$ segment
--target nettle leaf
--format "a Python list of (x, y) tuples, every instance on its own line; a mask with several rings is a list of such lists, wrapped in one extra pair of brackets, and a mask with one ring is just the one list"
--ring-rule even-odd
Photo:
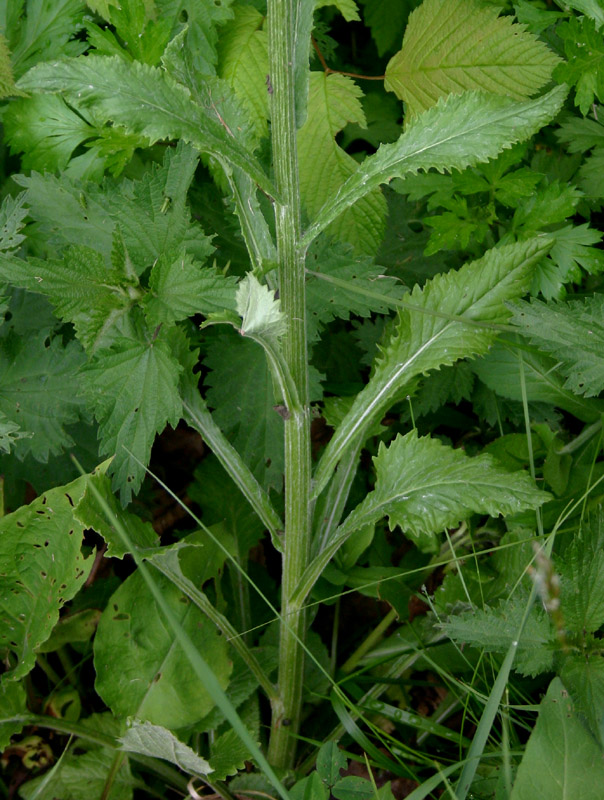
[(604, 773), (600, 746), (585, 727), (564, 684), (557, 676), (551, 681), (546, 695), (541, 702), (538, 719), (529, 739), (514, 782), (510, 800), (531, 800), (548, 797), (564, 800), (572, 800), (579, 797), (583, 800), (599, 800)]
[[(301, 198), (309, 216), (313, 218), (321, 208), (325, 197), (335, 194), (346, 180), (358, 170), (358, 163), (337, 144), (334, 136), (350, 121), (365, 127), (366, 123), (360, 100), (362, 92), (351, 79), (345, 76), (320, 72), (311, 72), (310, 77), (307, 120), (298, 133), (298, 154)], [(374, 254), (379, 246), (385, 227), (386, 203), (377, 187), (359, 202), (343, 213), (340, 219), (329, 227), (328, 231), (333, 237), (351, 243), (358, 252)]]
[(15, 258), (0, 258), (0, 277), (13, 285), (44, 295), (49, 298), (54, 307), (55, 313), (62, 321), (73, 322), (77, 336), (85, 350), (92, 353), (99, 347), (112, 328), (128, 313), (140, 291), (136, 285), (138, 281), (121, 270), (109, 270), (102, 255), (89, 247), (75, 246), (66, 250), (64, 260), (44, 260), (33, 258), (27, 261)]
[(546, 240), (533, 240), (488, 251), (482, 258), (455, 271), (440, 275), (425, 284), (423, 289), (417, 286), (408, 296), (409, 308), (400, 310), (396, 329), (389, 342), (383, 346), (373, 374), (365, 388), (358, 394), (349, 412), (326, 448), (315, 476), (317, 495), (321, 490), (345, 449), (374, 420), (378, 419), (396, 400), (415, 377), (464, 358), (485, 353), (494, 340), (496, 332), (486, 327), (466, 324), (450, 316), (464, 317), (477, 322), (503, 322), (511, 315), (504, 305), (505, 301), (524, 294), (529, 284), (533, 267), (551, 246)]
[(217, 61), (217, 49), (219, 40), (223, 34), (223, 25), (233, 18), (233, 11), (231, 7), (233, 0), (188, 0), (154, 0), (159, 13), (177, 21), (186, 15), (186, 32), (184, 42), (192, 68), (197, 76), (214, 75)]
[(506, 653), (513, 641), (518, 641), (518, 648), (513, 667), (526, 676), (533, 676), (552, 669), (554, 650), (554, 634), (549, 618), (543, 609), (534, 606), (529, 613), (520, 638), (518, 638), (528, 601), (528, 594), (520, 591), (509, 599), (500, 601), (497, 607), (475, 608), (452, 616), (441, 626), (449, 637), (460, 644), (472, 645), (490, 652)]
[(50, 490), (27, 506), (23, 506), (0, 520), (0, 644), (4, 661), (12, 666), (3, 674), (3, 680), (15, 680), (27, 674), (34, 666), (36, 649), (49, 638), (59, 618), (59, 610), (81, 589), (92, 567), (94, 555), (84, 558), (81, 551), (84, 528), (73, 517), (73, 507), (80, 500), (90, 476), (82, 476), (66, 486)]
[(5, 98), (11, 96), (23, 94), (16, 87), (10, 56), (10, 53), (7, 40), (4, 35), (0, 32), (0, 98)]
[(267, 33), (263, 30), (264, 16), (252, 6), (240, 6), (234, 7), (234, 19), (225, 25), (221, 32), (218, 48), (219, 65), (218, 70), (220, 76), (228, 82), (247, 109), (257, 135), (260, 139), (268, 134), (269, 96), (267, 89), (267, 78), (269, 71)]
[(144, 467), (148, 462), (154, 438), (167, 424), (176, 425), (181, 415), (182, 405), (178, 389), (179, 379), (183, 368), (174, 355), (188, 349), (183, 335), (177, 328), (148, 341), (124, 337), (116, 338), (110, 349), (100, 349), (83, 371), (82, 382), (99, 424), (100, 449), (106, 455), (116, 455), (111, 466), (114, 487), (120, 489), (122, 498), (126, 503), (139, 488), (145, 475)]
[[(172, 730), (195, 724), (214, 707), (214, 702), (183, 654), (142, 576), (136, 571), (126, 579), (112, 596), (101, 618), (94, 643), (96, 678), (96, 691), (117, 716), (132, 716)], [(205, 658), (223, 688), (228, 685), (232, 665), (227, 656), (227, 643), (210, 620), (163, 575), (154, 575), (163, 595), (175, 617)]]
[[(109, 4), (102, 10), (105, 20), (113, 26), (116, 33), (132, 58), (147, 64), (157, 64), (169, 40), (173, 26), (173, 19), (167, 15), (157, 16), (154, 0), (123, 0), (119, 3)], [(112, 30), (99, 28), (95, 25), (89, 25), (89, 35), (94, 31), (91, 41), (99, 51), (105, 52), (103, 45), (106, 41), (108, 53), (112, 55), (121, 47)]]
[[(355, 255), (350, 246), (332, 242), (328, 237), (322, 237), (310, 247), (306, 260), (307, 269), (341, 281), (345, 281), (346, 285), (336, 284), (309, 274), (307, 281), (308, 335), (310, 340), (318, 338), (320, 329), (335, 318), (350, 319), (351, 315), (370, 317), (372, 313), (387, 313), (395, 304), (389, 305), (386, 298), (401, 299), (408, 290), (395, 278), (384, 274), (384, 269), (368, 257)], [(382, 297), (378, 298), (371, 295), (376, 293)]]
[(558, 64), (553, 75), (556, 80), (574, 86), (576, 90), (575, 103), (585, 117), (595, 100), (604, 101), (604, 43), (594, 21), (586, 16), (578, 17), (572, 16), (568, 21), (560, 23), (556, 28), (556, 33), (564, 42), (566, 61)]
[(569, 630), (584, 634), (597, 631), (604, 623), (604, 514), (600, 508), (581, 527), (578, 535), (574, 536), (572, 541), (564, 552), (563, 558), (557, 560), (556, 566), (561, 578), (561, 605), (565, 626)]
[(26, 16), (22, 16), (23, 4), (9, 0), (7, 4), (16, 6), (16, 10), (9, 18), (9, 24), (4, 33), (9, 41), (12, 52), (12, 62), (15, 75), (19, 76), (42, 59), (49, 60), (64, 56), (77, 56), (86, 49), (86, 42), (75, 38), (78, 31), (83, 25), (84, 16), (87, 11), (86, 3), (81, 0), (28, 0)]
[(604, 295), (595, 295), (581, 300), (546, 304), (538, 300), (518, 303), (514, 308), (512, 323), (519, 327), (529, 340), (560, 363), (560, 370), (566, 377), (565, 387), (576, 394), (592, 397), (604, 390), (604, 354), (601, 347), (604, 336)]
[(252, 273), (248, 273), (239, 283), (236, 294), (236, 303), (237, 311), (241, 318), (241, 335), (254, 334), (272, 340), (276, 340), (286, 332), (286, 317), (280, 309), (280, 301), (275, 298), (275, 293), (266, 286), (262, 285)]
[(500, 396), (522, 403), (523, 399), (521, 371), (523, 368), (526, 397), (529, 403), (547, 403), (569, 412), (581, 420), (588, 422), (599, 418), (604, 409), (604, 404), (579, 397), (566, 387), (558, 362), (553, 358), (537, 351), (516, 351), (511, 342), (506, 345), (503, 341), (494, 345), (487, 355), (471, 364), (471, 368), (483, 383)]
[(495, 157), (504, 149), (531, 136), (559, 112), (567, 92), (566, 88), (559, 86), (537, 99), (519, 103), (506, 97), (476, 92), (468, 92), (439, 99), (436, 105), (416, 118), (397, 142), (381, 145), (377, 152), (364, 160), (338, 190), (327, 198), (306, 233), (304, 240), (308, 244), (348, 207), (382, 184), (388, 183), (394, 178), (432, 168), (440, 171), (465, 168)]
[(415, 430), (404, 436), (398, 436), (387, 448), (382, 442), (375, 460), (376, 486), (342, 524), (339, 534), (364, 527), (387, 516), (391, 528), (399, 525), (406, 535), (416, 540), (421, 549), (433, 551), (438, 544), (434, 534), (456, 526), (475, 513), (492, 515), (508, 514), (539, 507), (549, 498), (548, 494), (538, 490), (529, 475), (523, 472), (510, 472), (500, 466), (497, 460), (486, 454), (471, 458), (461, 451), (443, 445), (439, 440), (426, 437), (418, 438)]
[(24, 221), (28, 213), (28, 209), (23, 207), (26, 200), (26, 193), (23, 192), (15, 197), (8, 195), (4, 199), (0, 208), (0, 251), (9, 252), (14, 252), (24, 240), (25, 236), (19, 232), (25, 225)]
[(209, 763), (165, 728), (148, 722), (132, 719), (129, 723), (125, 734), (118, 740), (122, 750), (157, 758), (161, 758), (174, 764), (187, 773), (198, 775), (207, 775), (214, 772)]
[(43, 330), (26, 337), (10, 334), (0, 341), (0, 412), (25, 433), (32, 434), (31, 438), (22, 438), (15, 444), (15, 452), (21, 458), (30, 453), (37, 461), (47, 462), (50, 455), (56, 455), (75, 443), (65, 428), (79, 420), (83, 410), (83, 399), (79, 397), (80, 383), (78, 372), (85, 360), (84, 354), (77, 342), (73, 341), (64, 346), (58, 336), (47, 342), (48, 332)]
[(179, 254), (161, 256), (152, 268), (149, 280), (149, 291), (143, 301), (147, 321), (151, 325), (181, 320), (199, 313), (206, 315), (226, 309), (234, 311), (237, 279), (231, 276), (226, 276), (215, 268), (201, 267), (184, 250)]
[[(209, 762), (212, 770), (212, 780), (222, 781), (245, 768), (245, 762), (252, 759), (250, 752), (234, 730), (229, 729), (216, 738), (212, 744)], [(253, 703), (248, 703), (243, 711), (254, 707)]]
[(186, 88), (172, 79), (164, 70), (135, 62), (128, 63), (119, 58), (90, 55), (84, 58), (67, 60), (36, 66), (20, 82), (20, 88), (60, 94), (83, 109), (92, 108), (96, 117), (105, 121), (112, 121), (132, 133), (147, 137), (151, 143), (165, 139), (182, 139), (208, 154), (242, 169), (271, 196), (275, 196), (274, 187), (259, 163), (210, 112), (207, 107), (195, 103)]
[(424, 0), (420, 7), (411, 13), (405, 32), (402, 48), (390, 61), (386, 69), (385, 89), (396, 93), (405, 103), (408, 114), (413, 117), (434, 105), (440, 97), (469, 90), (480, 90), (521, 100), (534, 94), (549, 81), (553, 69), (560, 60), (546, 45), (513, 21), (511, 16), (499, 16), (499, 8), (480, 5), (472, 0)]

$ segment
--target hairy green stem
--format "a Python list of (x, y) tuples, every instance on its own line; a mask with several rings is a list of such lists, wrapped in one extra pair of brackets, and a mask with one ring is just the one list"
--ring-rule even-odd
[(300, 246), (300, 200), (297, 157), (294, 65), (295, 53), (296, 7), (292, 0), (269, 0), (268, 6), (273, 164), (279, 200), (275, 205), (276, 232), (281, 306), (288, 322), (283, 344), (284, 356), (297, 391), (300, 405), (290, 411), (284, 422), (285, 454), (285, 537), (283, 547), (282, 602), (281, 612), (286, 624), (281, 624), (278, 687), (281, 701), (280, 708), (274, 709), (269, 747), (269, 762), (276, 767), (288, 768), (293, 764), (301, 711), (304, 662), (305, 614), (300, 604), (293, 601), (293, 594), (308, 561), (310, 545), (310, 420), (308, 402), (308, 377), (306, 328), (304, 251)]

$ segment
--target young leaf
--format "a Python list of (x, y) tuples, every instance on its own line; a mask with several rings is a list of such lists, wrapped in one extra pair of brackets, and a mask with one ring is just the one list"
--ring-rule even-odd
[(585, 117), (595, 100), (604, 101), (604, 41), (593, 20), (585, 16), (579, 17), (572, 16), (569, 20), (556, 26), (556, 33), (564, 42), (564, 49), (567, 60), (559, 64), (554, 71), (554, 77), (557, 81), (566, 83), (576, 88), (575, 103)]
[[(336, 143), (335, 136), (350, 121), (366, 126), (365, 118), (360, 101), (361, 91), (351, 79), (345, 76), (320, 72), (311, 72), (310, 77), (307, 120), (298, 133), (298, 157), (300, 177), (300, 189), (302, 201), (311, 219), (317, 215), (326, 196), (334, 195), (346, 180), (358, 170), (358, 163)], [(377, 188), (348, 210), (327, 230), (333, 237), (352, 244), (359, 253), (374, 254), (380, 244), (385, 225), (386, 204), (380, 192)]]
[(307, 245), (334, 220), (350, 206), (380, 185), (407, 174), (434, 168), (440, 171), (464, 168), (495, 157), (502, 150), (533, 135), (559, 111), (567, 92), (565, 87), (560, 86), (539, 98), (519, 103), (504, 97), (475, 92), (466, 92), (443, 99), (415, 120), (397, 142), (382, 145), (375, 154), (365, 159), (339, 189), (327, 198), (307, 231), (303, 240)]
[(343, 536), (388, 516), (390, 529), (397, 525), (424, 550), (433, 550), (436, 543), (434, 534), (455, 526), (474, 513), (496, 516), (539, 507), (549, 498), (548, 494), (538, 490), (529, 476), (521, 471), (511, 473), (500, 466), (491, 456), (481, 455), (470, 459), (461, 451), (444, 446), (439, 440), (426, 437), (419, 438), (414, 430), (404, 436), (399, 436), (387, 447), (382, 443), (374, 460), (376, 475), (375, 487), (344, 521), (334, 537)]
[[(178, 729), (195, 723), (213, 708), (214, 701), (182, 654), (172, 631), (167, 627), (156, 603), (140, 573), (135, 572), (125, 580), (113, 595), (100, 621), (94, 644), (97, 692), (116, 715), (137, 717), (169, 729)], [(201, 652), (224, 688), (228, 683), (232, 665), (227, 656), (227, 642), (219, 636), (213, 623), (169, 581), (161, 575), (154, 575), (165, 599), (175, 616)]]
[(267, 77), (269, 72), (268, 59), (268, 37), (263, 28), (264, 16), (252, 6), (235, 6), (235, 18), (223, 28), (218, 45), (219, 67), (219, 75), (228, 82), (247, 109), (253, 122), (257, 136), (261, 138), (268, 134), (267, 120), (269, 116), (269, 94), (267, 90)]
[(270, 196), (275, 196), (274, 186), (256, 159), (238, 143), (229, 128), (220, 124), (206, 108), (192, 101), (186, 88), (177, 83), (162, 70), (135, 62), (128, 63), (119, 58), (90, 55), (85, 58), (39, 65), (30, 71), (20, 82), (20, 88), (60, 94), (84, 109), (93, 108), (96, 117), (123, 127), (130, 132), (147, 137), (152, 143), (159, 140), (180, 138), (208, 154), (242, 169)]
[[(211, 753), (209, 761), (212, 771), (212, 780), (224, 781), (227, 777), (235, 775), (239, 771), (245, 769), (245, 762), (251, 760), (251, 754), (245, 745), (233, 730), (229, 729), (216, 738), (212, 744)], [(254, 704), (250, 703), (243, 710), (254, 708)]]
[(510, 316), (503, 302), (526, 292), (532, 268), (551, 246), (546, 240), (534, 240), (488, 251), (483, 258), (463, 267), (458, 271), (437, 276), (422, 289), (417, 286), (409, 296), (410, 307), (399, 312), (397, 328), (389, 343), (384, 346), (374, 372), (367, 385), (357, 396), (352, 407), (328, 445), (319, 464), (315, 478), (315, 495), (319, 494), (346, 448), (363, 430), (388, 409), (413, 378), (444, 365), (451, 365), (458, 359), (485, 353), (494, 340), (494, 332), (487, 327), (463, 324), (459, 317), (478, 322), (503, 322)]
[(478, 90), (511, 97), (520, 100), (531, 96), (547, 83), (555, 66), (560, 60), (546, 45), (513, 21), (511, 16), (499, 16), (499, 8), (480, 5), (473, 0), (426, 0), (410, 15), (401, 51), (394, 56), (387, 66), (385, 88), (405, 101), (408, 114), (413, 117), (434, 105), (440, 97), (469, 90)]
[(285, 332), (286, 321), (285, 316), (280, 309), (280, 301), (275, 298), (275, 294), (266, 286), (262, 285), (252, 273), (247, 273), (243, 280), (239, 283), (236, 295), (236, 301), (237, 311), (241, 317), (241, 336), (254, 334), (276, 342)]
[(99, 350), (90, 364), (84, 368), (83, 383), (99, 423), (100, 450), (106, 455), (116, 455), (111, 466), (114, 487), (121, 490), (122, 499), (127, 503), (141, 485), (146, 470), (137, 461), (147, 464), (155, 434), (162, 431), (166, 424), (176, 425), (181, 415), (182, 405), (178, 389), (180, 374), (183, 368), (173, 355), (189, 350), (179, 329), (173, 329), (151, 341), (124, 337), (116, 338), (110, 349)]
[(84, 527), (74, 519), (73, 508), (84, 492), (89, 476), (82, 476), (66, 486), (51, 490), (27, 505), (0, 519), (0, 645), (6, 660), (12, 652), (17, 661), (4, 675), (4, 680), (15, 680), (27, 674), (34, 666), (36, 648), (48, 639), (59, 617), (59, 610), (81, 589), (93, 564), (94, 555), (84, 559), (81, 550)]
[(577, 394), (592, 397), (604, 390), (604, 355), (602, 351), (602, 342), (604, 338), (604, 295), (594, 295), (583, 300), (546, 304), (540, 301), (522, 302), (515, 306), (512, 323), (518, 326), (528, 339), (559, 362), (561, 372), (567, 377), (564, 387)]
[(183, 743), (172, 733), (164, 727), (132, 718), (124, 735), (118, 740), (122, 750), (166, 760), (174, 764), (189, 774), (200, 775), (207, 775), (213, 772), (212, 767), (192, 749)]
[(530, 737), (515, 780), (510, 800), (531, 800), (548, 797), (560, 800), (573, 800), (580, 797), (584, 800), (599, 800), (604, 773), (600, 747), (586, 729), (576, 711), (572, 700), (562, 681), (556, 677), (551, 681), (546, 695), (541, 702), (539, 716)]

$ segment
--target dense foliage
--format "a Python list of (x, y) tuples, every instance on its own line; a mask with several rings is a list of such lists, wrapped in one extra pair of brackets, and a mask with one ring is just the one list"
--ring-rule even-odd
[(199, 797), (202, 784), (226, 799), (257, 794), (302, 800), (451, 797), (508, 800), (600, 800), (604, 783), (604, 535), (602, 433), (604, 377), (604, 253), (601, 247), (604, 189), (604, 5), (598, 0), (85, 0), (0, 0), (0, 89), (3, 135), (0, 222), (0, 471), (3, 476), (0, 528), (0, 734), (3, 796), (65, 800)]

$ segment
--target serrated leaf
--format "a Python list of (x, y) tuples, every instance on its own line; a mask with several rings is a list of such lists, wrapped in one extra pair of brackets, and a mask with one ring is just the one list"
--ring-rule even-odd
[(485, 353), (494, 340), (494, 332), (485, 327), (465, 325), (460, 321), (436, 315), (442, 314), (463, 317), (480, 322), (504, 322), (510, 315), (504, 305), (506, 300), (522, 295), (529, 285), (532, 268), (549, 249), (548, 241), (533, 240), (488, 251), (482, 258), (456, 271), (437, 276), (422, 289), (416, 286), (406, 302), (415, 307), (399, 311), (397, 327), (389, 342), (382, 349), (373, 374), (367, 385), (357, 396), (352, 407), (325, 450), (315, 477), (317, 494), (321, 491), (345, 449), (374, 420), (381, 416), (415, 377), (445, 365), (452, 365), (456, 360)]
[(220, 124), (205, 107), (197, 104), (191, 99), (188, 90), (168, 76), (163, 70), (136, 62), (129, 63), (119, 58), (90, 55), (84, 58), (38, 65), (20, 81), (20, 88), (52, 93), (60, 93), (83, 109), (92, 108), (97, 118), (120, 125), (131, 133), (147, 137), (151, 143), (165, 139), (181, 139), (192, 144), (200, 150), (242, 169), (272, 197), (276, 194), (272, 183), (254, 157), (237, 142), (230, 131)]
[(560, 603), (566, 629), (582, 634), (596, 632), (604, 623), (604, 515), (601, 508), (590, 516), (581, 526), (579, 532), (565, 550), (563, 557), (555, 563), (561, 579), (560, 595)]
[(87, 4), (81, 0), (29, 0), (26, 7), (26, 16), (19, 16), (24, 5), (8, 0), (10, 5), (15, 5), (17, 9), (8, 28), (4, 32), (10, 42), (12, 50), (12, 62), (15, 75), (19, 76), (42, 59), (52, 59), (63, 56), (77, 56), (86, 49), (86, 41), (76, 39), (76, 34), (81, 27)]
[(234, 730), (230, 729), (218, 736), (212, 744), (210, 759), (209, 759), (212, 771), (212, 779), (221, 781), (236, 774), (245, 768), (245, 762), (251, 759), (251, 754)]
[(474, 382), (474, 377), (470, 366), (467, 362), (461, 361), (451, 366), (442, 368), (432, 373), (423, 381), (420, 390), (412, 397), (412, 406), (414, 415), (419, 416), (434, 412), (450, 401), (457, 406), (463, 400), (469, 400)]
[[(172, 631), (166, 624), (153, 596), (139, 572), (135, 572), (127, 578), (113, 595), (100, 621), (94, 644), (97, 692), (117, 716), (134, 716), (171, 730), (194, 724), (212, 709), (214, 701), (182, 654)], [(207, 617), (164, 576), (153, 576), (174, 615), (204, 656), (223, 688), (227, 686), (232, 665), (227, 656), (227, 643)]]
[(267, 77), (269, 72), (268, 49), (268, 35), (262, 28), (264, 21), (263, 15), (252, 6), (237, 5), (234, 9), (234, 18), (222, 29), (218, 47), (219, 63), (218, 67), (219, 75), (227, 81), (244, 104), (253, 122), (256, 133), (259, 138), (268, 135), (269, 101), (269, 94), (267, 90)]
[(581, 197), (580, 193), (575, 186), (557, 180), (548, 184), (519, 205), (514, 214), (513, 223), (513, 230), (539, 231), (544, 230), (547, 226), (564, 222), (567, 218), (575, 213), (575, 209)]
[(533, 351), (521, 351), (522, 365), (520, 359), (520, 354), (502, 343), (496, 343), (485, 357), (474, 362), (470, 367), (483, 383), (500, 396), (522, 403), (523, 399), (521, 371), (521, 367), (524, 372), (524, 381), (526, 396), (529, 403), (547, 403), (569, 412), (581, 420), (588, 422), (597, 419), (604, 410), (604, 404), (592, 400), (588, 401), (578, 396), (564, 386), (564, 380), (557, 361), (542, 353)]
[(572, 655), (566, 658), (560, 673), (560, 677), (569, 690), (574, 701), (576, 710), (588, 720), (593, 733), (602, 745), (604, 745), (604, 660), (588, 652), (584, 654)]
[(30, 453), (39, 461), (46, 462), (50, 455), (58, 455), (65, 448), (73, 445), (73, 441), (66, 428), (80, 419), (84, 402), (79, 396), (80, 384), (78, 371), (85, 361), (84, 353), (77, 342), (73, 341), (64, 346), (58, 336), (47, 342), (47, 330), (24, 337), (12, 333), (0, 341), (0, 412), (17, 425), (25, 433), (32, 434), (31, 438), (21, 438), (15, 445), (15, 452), (21, 458)]
[[(298, 156), (300, 179), (300, 190), (302, 201), (311, 219), (319, 212), (325, 197), (335, 194), (349, 177), (358, 170), (358, 163), (337, 144), (335, 136), (347, 123), (353, 122), (365, 127), (365, 118), (360, 101), (362, 92), (350, 78), (342, 75), (311, 72), (310, 77), (307, 120), (298, 133)], [(328, 232), (336, 239), (351, 243), (359, 253), (374, 254), (380, 244), (385, 225), (386, 205), (377, 186), (371, 193), (367, 193), (363, 199), (343, 214), (339, 220), (328, 228)]]
[(416, 540), (422, 549), (433, 549), (434, 534), (456, 526), (474, 513), (491, 515), (508, 514), (539, 507), (549, 498), (548, 494), (538, 490), (529, 476), (523, 472), (511, 472), (501, 467), (494, 458), (484, 455), (470, 458), (461, 451), (443, 445), (439, 440), (426, 437), (419, 438), (414, 430), (404, 436), (399, 436), (387, 447), (382, 443), (374, 460), (376, 475), (376, 486), (342, 524), (337, 535), (364, 527), (387, 516), (391, 528), (397, 525), (409, 536)]
[(518, 640), (518, 648), (514, 667), (523, 674), (533, 676), (552, 669), (554, 649), (553, 644), (553, 631), (548, 617), (542, 609), (532, 608), (527, 619), (519, 640), (518, 635), (524, 616), (528, 596), (522, 591), (508, 600), (501, 600), (497, 607), (475, 608), (450, 617), (442, 626), (450, 638), (460, 644), (472, 645), (490, 652), (505, 653), (513, 641)]
[(522, 302), (514, 306), (513, 324), (519, 327), (529, 340), (560, 363), (560, 370), (566, 377), (565, 387), (576, 394), (591, 397), (600, 393), (604, 388), (604, 353), (602, 349), (604, 338), (604, 295), (596, 295), (581, 300), (546, 304), (540, 301)]
[(322, 7), (329, 6), (335, 6), (347, 22), (356, 21), (360, 21), (360, 18), (357, 6), (354, 0), (317, 0), (315, 7), (315, 10)]
[(208, 762), (189, 747), (180, 741), (172, 732), (161, 726), (135, 719), (132, 719), (122, 737), (118, 740), (122, 750), (166, 760), (174, 764), (187, 773), (197, 775), (208, 775), (214, 771)]
[(174, 322), (199, 313), (206, 315), (223, 309), (234, 310), (237, 278), (224, 275), (214, 268), (203, 267), (182, 250), (179, 254), (165, 255), (159, 258), (151, 270), (149, 281), (149, 293), (145, 296), (144, 305), (146, 316), (150, 325)]
[(575, 102), (585, 117), (596, 99), (601, 102), (604, 98), (604, 43), (594, 21), (587, 17), (571, 17), (568, 21), (560, 23), (556, 28), (556, 34), (563, 40), (566, 60), (557, 66), (553, 75), (556, 80), (574, 86), (576, 90)]
[(562, 681), (556, 677), (551, 682), (546, 695), (541, 702), (538, 719), (529, 739), (513, 787), (510, 800), (532, 800), (546, 797), (558, 800), (573, 800), (580, 797), (584, 800), (599, 800), (604, 773), (601, 749), (585, 727), (577, 714), (571, 698)]
[(347, 208), (380, 185), (407, 174), (434, 168), (440, 171), (465, 168), (497, 156), (500, 151), (528, 138), (543, 126), (559, 111), (567, 91), (564, 87), (558, 87), (537, 99), (519, 103), (504, 97), (475, 92), (452, 95), (445, 100), (441, 98), (436, 105), (416, 118), (397, 142), (382, 145), (375, 154), (366, 158), (341, 187), (327, 198), (306, 233), (304, 240), (308, 244)]
[(0, 452), (8, 454), (18, 440), (24, 438), (31, 438), (34, 432), (21, 431), (18, 424), (6, 418), (6, 416), (0, 412)]
[(237, 311), (241, 317), (241, 335), (254, 334), (272, 339), (277, 339), (285, 332), (286, 324), (286, 317), (280, 309), (280, 301), (275, 297), (275, 293), (266, 286), (262, 285), (252, 273), (248, 273), (239, 283), (236, 295), (236, 301)]
[(75, 246), (68, 249), (63, 260), (51, 260), (31, 259), (27, 261), (14, 258), (0, 258), (0, 277), (13, 285), (47, 296), (53, 305), (57, 316), (64, 321), (73, 323), (77, 336), (85, 350), (92, 353), (102, 344), (104, 339), (129, 311), (139, 290), (133, 285), (133, 281), (124, 271), (108, 270), (103, 255), (87, 247)]
[(183, 343), (178, 329), (173, 329), (166, 334), (150, 341), (117, 337), (110, 349), (101, 349), (83, 371), (83, 384), (99, 424), (100, 449), (105, 454), (115, 456), (111, 466), (114, 487), (120, 489), (123, 501), (128, 502), (141, 485), (146, 470), (137, 461), (147, 464), (154, 438), (168, 423), (175, 426), (180, 418), (182, 407), (178, 386), (182, 366), (174, 357), (174, 352), (182, 351)]
[[(355, 255), (350, 247), (332, 242), (327, 238), (321, 238), (310, 247), (306, 260), (306, 268), (341, 281), (345, 281), (346, 285), (334, 284), (315, 276), (309, 275), (307, 281), (307, 320), (309, 341), (318, 338), (320, 329), (335, 318), (349, 319), (352, 314), (364, 317), (370, 317), (372, 313), (387, 313), (395, 304), (389, 305), (383, 296), (391, 297), (394, 301), (403, 297), (407, 291), (403, 284), (395, 278), (384, 274), (384, 269), (368, 257)], [(377, 298), (371, 294), (378, 293), (383, 298)]]
[(555, 131), (555, 135), (558, 141), (565, 144), (569, 153), (585, 152), (594, 147), (604, 147), (604, 125), (599, 121), (572, 115), (566, 118)]
[(4, 199), (0, 208), (0, 251), (9, 252), (15, 251), (24, 240), (25, 236), (20, 233), (25, 224), (24, 220), (28, 213), (27, 209), (23, 207), (26, 199), (26, 193), (22, 192), (18, 196), (14, 197), (7, 195)]
[(480, 90), (520, 100), (531, 96), (547, 83), (559, 58), (543, 43), (507, 16), (499, 17), (499, 8), (481, 6), (472, 0), (426, 0), (410, 15), (401, 51), (392, 58), (386, 68), (385, 88), (405, 101), (408, 114), (413, 117), (434, 105), (440, 97), (469, 90)]
[(90, 476), (82, 476), (66, 486), (51, 490), (27, 505), (0, 519), (0, 646), (6, 659), (11, 651), (16, 657), (16, 664), (4, 673), (3, 680), (15, 680), (27, 674), (34, 666), (36, 648), (48, 639), (59, 617), (59, 611), (82, 587), (92, 566), (94, 555), (84, 559), (81, 550), (84, 527), (73, 518), (73, 507), (79, 500)]
[(7, 40), (4, 35), (0, 32), (0, 98), (5, 98), (11, 96), (23, 94), (17, 88), (15, 83), (13, 71), (11, 63), (10, 54)]

